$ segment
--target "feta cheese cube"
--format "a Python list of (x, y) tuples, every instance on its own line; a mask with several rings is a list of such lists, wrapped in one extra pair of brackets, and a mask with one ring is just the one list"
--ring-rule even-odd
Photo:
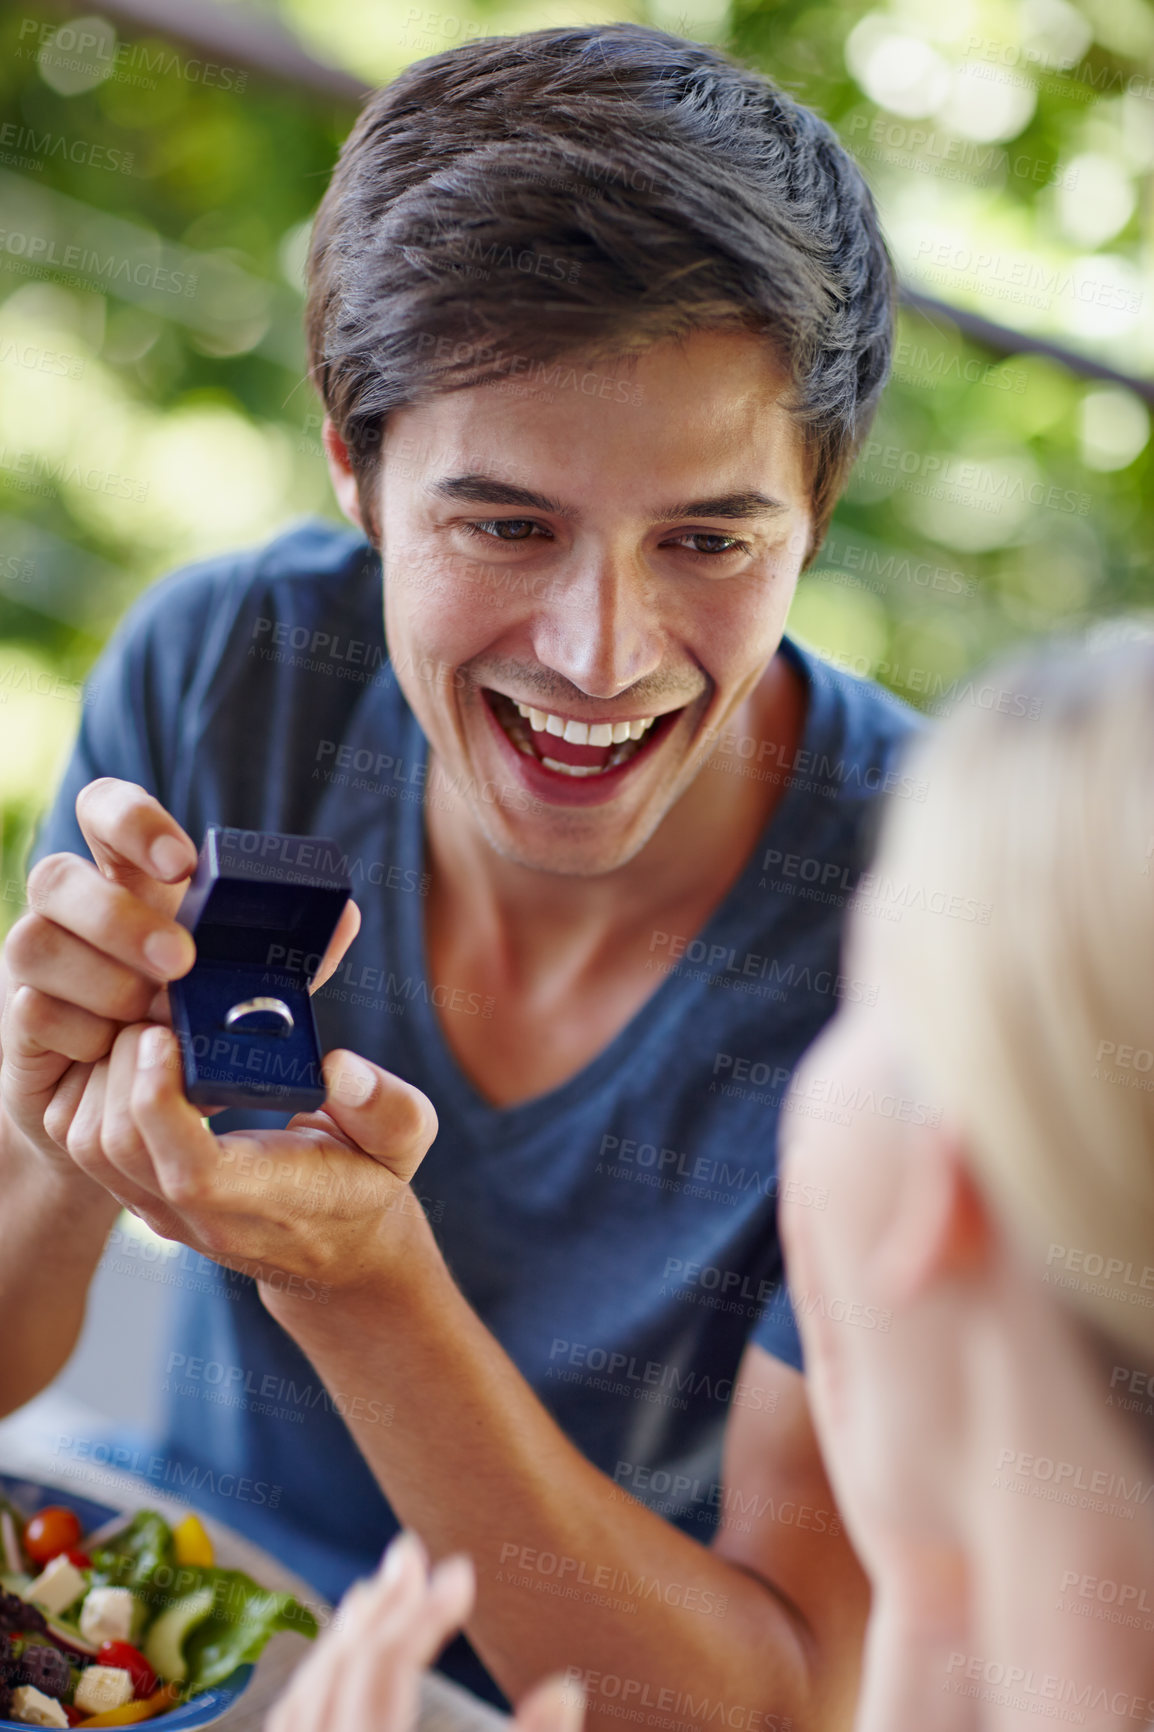
[(127, 1669), (95, 1665), (86, 1668), (81, 1672), (73, 1697), (75, 1707), (92, 1715), (121, 1707), (132, 1700), (134, 1692), (131, 1674)]
[(32, 1725), (55, 1727), (67, 1727), (70, 1723), (60, 1703), (56, 1700), (32, 1686), (24, 1685), (13, 1688), (10, 1711), (11, 1717)]
[(38, 1577), (24, 1590), (23, 1599), (36, 1604), (49, 1615), (58, 1616), (85, 1591), (85, 1580), (82, 1574), (62, 1553), (51, 1560)]
[(131, 1641), (133, 1637), (137, 1606), (136, 1598), (131, 1589), (121, 1586), (97, 1586), (90, 1589), (82, 1604), (79, 1623), (81, 1634), (97, 1646), (106, 1641)]

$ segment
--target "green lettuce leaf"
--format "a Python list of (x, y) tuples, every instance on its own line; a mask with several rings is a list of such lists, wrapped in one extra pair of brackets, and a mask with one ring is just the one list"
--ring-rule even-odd
[(317, 1633), (316, 1619), (293, 1596), (263, 1588), (243, 1571), (175, 1564), (174, 1538), (166, 1521), (155, 1512), (141, 1511), (112, 1539), (92, 1552), (93, 1582), (130, 1586), (147, 1604), (150, 1622), (167, 1606), (208, 1586), (213, 1592), (213, 1612), (191, 1630), (181, 1646), (189, 1668), (185, 1689), (193, 1695), (223, 1681), (239, 1666), (257, 1661), (271, 1635), (281, 1630), (294, 1630), (312, 1639)]
[(158, 1571), (166, 1571), (170, 1585), (175, 1563), (175, 1546), (172, 1531), (167, 1522), (156, 1512), (144, 1510), (136, 1513), (126, 1527), (91, 1552), (93, 1581), (101, 1584), (126, 1586), (144, 1592), (150, 1600), (149, 1585)]
[(214, 1590), (214, 1608), (209, 1617), (196, 1625), (183, 1646), (188, 1666), (187, 1690), (190, 1696), (220, 1683), (241, 1665), (257, 1661), (271, 1635), (282, 1630), (293, 1630), (311, 1639), (318, 1633), (314, 1615), (290, 1594), (262, 1588), (244, 1572), (211, 1568), (199, 1568), (181, 1573), (195, 1576), (194, 1588), (209, 1584)]

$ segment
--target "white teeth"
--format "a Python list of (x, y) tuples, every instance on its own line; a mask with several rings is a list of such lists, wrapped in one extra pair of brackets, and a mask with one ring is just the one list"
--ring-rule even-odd
[(541, 760), (546, 767), (569, 776), (581, 778), (593, 775), (599, 775), (604, 772), (596, 766), (578, 766), (565, 764), (546, 757)]
[(513, 699), (516, 711), (527, 720), (535, 733), (545, 732), (573, 743), (603, 748), (608, 746), (640, 741), (657, 719), (652, 717), (629, 721), (587, 723), (554, 715)]

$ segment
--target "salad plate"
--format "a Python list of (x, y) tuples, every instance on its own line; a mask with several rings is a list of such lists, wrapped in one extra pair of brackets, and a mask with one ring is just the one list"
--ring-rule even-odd
[[(147, 1506), (127, 1510), (30, 1478), (0, 1472), (0, 1708), (25, 1717), (0, 1717), (0, 1732), (62, 1721), (28, 1718), (39, 1712), (66, 1715), (70, 1726), (156, 1725), (157, 1732), (189, 1732), (215, 1723), (239, 1701), (252, 1679), (255, 1662), (272, 1635), (285, 1629), (312, 1637), (317, 1628), (313, 1614), (290, 1593), (265, 1587), (241, 1570), (220, 1567), (211, 1536), (191, 1512), (171, 1526), (171, 1501), (163, 1499), (167, 1515)], [(49, 1675), (51, 1703), (18, 1690), (35, 1675), (37, 1660)], [(23, 1656), (32, 1644), (53, 1647), (60, 1658), (35, 1654), (23, 1672)], [(72, 1668), (69, 1687), (53, 1681), (66, 1662)], [(90, 1668), (112, 1670), (112, 1675), (81, 1682)], [(101, 1688), (111, 1689), (108, 1708), (98, 1699)]]

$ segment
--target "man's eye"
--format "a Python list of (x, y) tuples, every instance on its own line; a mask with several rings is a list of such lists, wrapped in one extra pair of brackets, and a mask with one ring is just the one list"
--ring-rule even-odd
[(541, 531), (541, 526), (529, 519), (502, 519), (471, 522), (466, 522), (463, 527), (471, 534), (509, 542), (525, 541), (532, 538), (534, 531)]
[(684, 545), (688, 543), (704, 543), (709, 545), (692, 546), (688, 550), (702, 555), (713, 556), (734, 552), (748, 553), (750, 544), (735, 537), (725, 535), (719, 532), (688, 532), (683, 536), (675, 538), (675, 545)]

